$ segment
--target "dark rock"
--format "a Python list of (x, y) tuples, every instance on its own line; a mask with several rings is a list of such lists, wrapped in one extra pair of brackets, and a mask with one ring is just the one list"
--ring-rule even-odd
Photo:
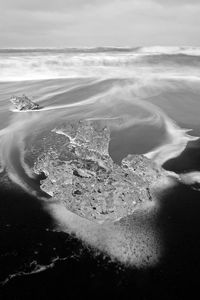
[(50, 195), (56, 200), (63, 203), (66, 208), (80, 216), (91, 220), (95, 220), (100, 222), (107, 221), (114, 221), (131, 214), (144, 202), (150, 201), (152, 197), (151, 191), (156, 179), (166, 176), (164, 170), (159, 169), (147, 158), (142, 155), (130, 155), (123, 160), (121, 166), (115, 164), (109, 155), (108, 149), (110, 138), (110, 132), (103, 122), (96, 121), (84, 121), (69, 122), (63, 126), (53, 130), (50, 134), (52, 141), (43, 145), (43, 152), (37, 159), (34, 165), (34, 172), (38, 174), (44, 172), (47, 178), (41, 181), (41, 189)]
[(23, 95), (21, 96), (12, 96), (10, 99), (10, 100), (17, 110), (21, 111), (24, 110), (33, 110), (38, 109), (40, 108), (39, 104), (35, 103), (28, 98), (27, 96)]

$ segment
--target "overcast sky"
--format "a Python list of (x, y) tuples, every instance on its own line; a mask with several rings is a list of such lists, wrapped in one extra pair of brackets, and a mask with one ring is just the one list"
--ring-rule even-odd
[(200, 46), (200, 0), (0, 0), (0, 47), (50, 47), (97, 46), (122, 46), (163, 45), (167, 46), (186, 45)]

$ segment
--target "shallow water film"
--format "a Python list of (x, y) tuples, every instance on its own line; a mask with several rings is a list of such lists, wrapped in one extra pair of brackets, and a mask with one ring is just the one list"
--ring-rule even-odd
[[(183, 286), (194, 289), (198, 287), (199, 281), (198, 271), (200, 267), (199, 253), (200, 247), (200, 223), (199, 219), (200, 203), (199, 193), (200, 187), (200, 131), (199, 127), (200, 97), (200, 49), (196, 48), (142, 48), (132, 49), (98, 48), (94, 49), (68, 49), (0, 50), (0, 57), (0, 192), (0, 280), (3, 299), (25, 299), (46, 297), (56, 290), (77, 294), (81, 291), (89, 295), (105, 293), (122, 297), (134, 292), (138, 299), (182, 299), (186, 291)], [(97, 223), (75, 214), (58, 201), (46, 194), (40, 187), (44, 174), (36, 174), (33, 167), (36, 160), (44, 151), (43, 142), (50, 132), (54, 132), (62, 124), (81, 120), (104, 122), (110, 131), (109, 154), (113, 162), (119, 166), (124, 158), (131, 154), (143, 155), (154, 163), (168, 172), (166, 178), (160, 181), (156, 194), (152, 201), (145, 202), (132, 214), (113, 222)], [(37, 110), (25, 110), (19, 111), (8, 101), (12, 95), (19, 96), (26, 95), (41, 107)], [(60, 147), (52, 142), (53, 147)]]

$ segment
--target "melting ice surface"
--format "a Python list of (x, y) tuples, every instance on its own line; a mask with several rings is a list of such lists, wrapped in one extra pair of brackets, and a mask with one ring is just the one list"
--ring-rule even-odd
[[(154, 160), (157, 164), (162, 165), (167, 161), (180, 155), (190, 144), (198, 139), (200, 134), (198, 123), (200, 107), (199, 101), (200, 91), (199, 82), (200, 48), (178, 48), (174, 49), (164, 48), (143, 48), (141, 49), (95, 49), (83, 50), (79, 49), (63, 50), (9, 50), (0, 53), (1, 70), (0, 75), (0, 126), (1, 168), (6, 169), (10, 178), (29, 193), (34, 195), (44, 201), (38, 186), (34, 183), (34, 175), (30, 168), (24, 163), (24, 151), (27, 140), (33, 136), (37, 139), (37, 134), (43, 131), (52, 129), (61, 121), (80, 119), (103, 119), (108, 120), (111, 128), (110, 154), (117, 163), (128, 154), (141, 153)], [(61, 204), (45, 201), (44, 205), (54, 219), (58, 229), (71, 233), (75, 233), (77, 237), (94, 247), (125, 263), (138, 267), (147, 266), (157, 263), (162, 255), (162, 239), (159, 231), (154, 222), (160, 206), (155, 202), (144, 206), (134, 214), (114, 224), (107, 224), (99, 225), (83, 219), (68, 211)], [(11, 109), (8, 99), (12, 94), (19, 95), (23, 93), (32, 96), (43, 108), (37, 111), (19, 113)], [(187, 185), (198, 181), (200, 177), (199, 172), (187, 169), (182, 178)], [(163, 188), (173, 185), (176, 181), (175, 177), (163, 183)], [(114, 121), (121, 119), (120, 123)]]

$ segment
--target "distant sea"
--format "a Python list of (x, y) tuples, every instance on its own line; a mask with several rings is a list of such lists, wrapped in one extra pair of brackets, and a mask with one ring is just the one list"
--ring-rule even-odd
[[(104, 297), (109, 296), (126, 299), (128, 295), (135, 299), (192, 299), (192, 292), (199, 292), (200, 248), (200, 101), (200, 48), (192, 47), (152, 47), (124, 48), (101, 47), (95, 48), (35, 49), (0, 49), (0, 239), (0, 299), (45, 299), (56, 293), (56, 299), (73, 299), (78, 295), (96, 298), (97, 295)], [(37, 143), (50, 130), (54, 129), (61, 122), (81, 119), (104, 119), (109, 124), (111, 131), (109, 154), (118, 165), (127, 154), (144, 154), (166, 169), (177, 174), (182, 178), (181, 182), (173, 177), (168, 184), (162, 186), (157, 199), (149, 206), (145, 206), (134, 214), (114, 224), (108, 225), (99, 225), (78, 217), (50, 199), (44, 199), (39, 187), (39, 179), (33, 173), (31, 166), (33, 159), (26, 149), (28, 143)], [(36, 111), (17, 112), (8, 99), (13, 95), (19, 96), (24, 94), (39, 104), (43, 109)]]

